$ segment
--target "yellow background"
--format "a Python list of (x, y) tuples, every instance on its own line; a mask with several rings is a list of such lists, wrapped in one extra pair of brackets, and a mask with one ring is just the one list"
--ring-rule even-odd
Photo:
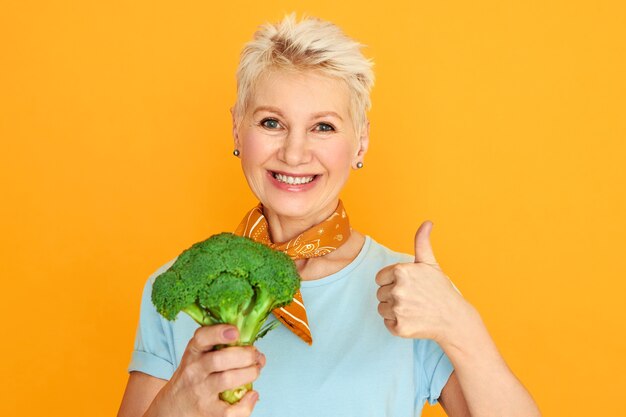
[[(192, 243), (234, 227), (254, 201), (232, 152), (229, 108), (235, 97), (235, 71), (240, 49), (261, 22), (279, 20), (286, 11), (306, 12), (332, 21), (366, 45), (365, 54), (375, 59), (376, 84), (372, 93), (371, 146), (364, 169), (354, 172), (343, 197), (354, 227), (397, 251), (413, 252), (413, 233), (425, 218), (434, 221), (432, 242), (442, 267), (480, 312), (509, 365), (532, 393), (546, 416), (626, 416), (625, 391), (626, 165), (626, 7), (623, 1), (424, 1), (386, 2), (325, 1), (167, 2), (143, 1), (3, 1), (0, 14), (0, 96), (2, 264), (0, 416), (110, 416), (116, 413), (126, 380), (137, 321), (141, 290), (148, 275)], [(444, 415), (437, 407), (424, 411), (427, 416)]]

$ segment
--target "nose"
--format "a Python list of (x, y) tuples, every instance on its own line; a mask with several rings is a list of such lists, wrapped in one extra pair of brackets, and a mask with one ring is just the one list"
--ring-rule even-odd
[(311, 153), (309, 148), (309, 144), (307, 140), (306, 133), (295, 132), (291, 131), (286, 135), (278, 152), (278, 158), (287, 165), (294, 166), (305, 164), (311, 160)]

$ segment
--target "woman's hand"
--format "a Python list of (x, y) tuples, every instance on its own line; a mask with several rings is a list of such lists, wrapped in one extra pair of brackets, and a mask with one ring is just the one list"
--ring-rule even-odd
[(426, 220), (419, 228), (415, 237), (415, 262), (395, 264), (382, 269), (376, 276), (376, 282), (381, 286), (377, 292), (379, 303), (378, 310), (390, 332), (395, 335), (408, 338), (426, 338), (435, 340), (448, 356), (454, 367), (454, 372), (442, 392), (442, 402), (451, 415), (540, 417), (541, 413), (531, 396), (507, 366), (488, 333), (477, 311), (461, 295), (441, 269), (434, 256), (429, 239), (432, 223)]
[(388, 266), (379, 271), (376, 277), (376, 282), (380, 287), (377, 292), (379, 314), (384, 318), (384, 323), (392, 334), (407, 338), (425, 338), (432, 339), (440, 343), (450, 340), (468, 311), (472, 309), (438, 265), (430, 244), (429, 237), (432, 226), (431, 221), (425, 221), (419, 228), (415, 236), (415, 263), (400, 263)]
[(258, 398), (258, 393), (250, 390), (237, 404), (231, 405), (219, 399), (219, 393), (226, 390), (233, 389), (256, 380), (265, 362), (265, 357), (252, 346), (238, 347), (228, 347), (212, 352), (214, 345), (231, 343), (237, 340), (238, 332), (235, 327), (228, 325), (216, 325), (198, 328), (186, 348), (179, 366), (168, 383), (160, 391), (148, 410), (145, 416), (163, 416), (244, 417), (250, 415)]

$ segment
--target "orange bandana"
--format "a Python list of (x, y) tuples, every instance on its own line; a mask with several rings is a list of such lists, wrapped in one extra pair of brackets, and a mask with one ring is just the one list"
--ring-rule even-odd
[[(306, 230), (293, 239), (283, 243), (272, 243), (269, 233), (269, 225), (262, 211), (262, 203), (249, 211), (233, 234), (248, 237), (255, 241), (266, 245), (274, 249), (283, 251), (294, 260), (323, 256), (340, 247), (350, 236), (351, 230), (348, 218), (340, 199), (336, 210), (324, 221)], [(312, 338), (308, 323), (306, 312), (300, 290), (295, 295), (292, 304), (273, 310), (273, 314), (293, 332), (308, 344), (312, 345)]]

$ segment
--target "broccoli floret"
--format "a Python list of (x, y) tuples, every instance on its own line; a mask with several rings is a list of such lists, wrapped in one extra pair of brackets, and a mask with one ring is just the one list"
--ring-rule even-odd
[[(175, 320), (179, 312), (183, 311), (202, 326), (224, 323), (235, 325), (239, 329), (240, 339), (232, 345), (250, 345), (278, 325), (277, 321), (263, 326), (272, 310), (290, 304), (300, 285), (300, 279), (294, 262), (285, 254), (244, 237), (237, 236), (230, 233), (220, 233), (193, 245), (181, 253), (169, 269), (157, 277), (153, 284), (152, 301), (159, 313), (168, 320)], [(251, 388), (251, 384), (221, 393), (220, 397), (227, 402), (235, 403)]]

